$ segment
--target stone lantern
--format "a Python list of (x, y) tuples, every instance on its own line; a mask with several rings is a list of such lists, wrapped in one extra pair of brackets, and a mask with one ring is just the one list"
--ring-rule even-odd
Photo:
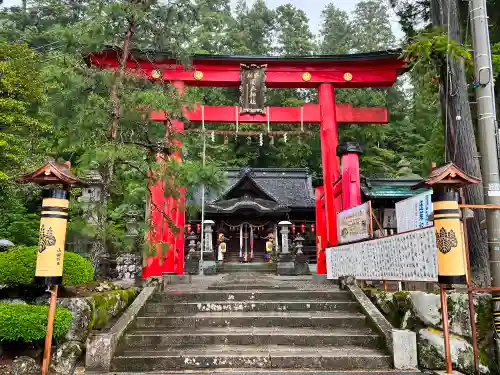
[(277, 224), (280, 226), (281, 238), (281, 251), (278, 256), (277, 273), (279, 275), (294, 275), (294, 257), (289, 248), (289, 240), (288, 236), (290, 231), (289, 232), (289, 227), (293, 224), (288, 221), (281, 221)]
[(202, 251), (201, 260), (203, 268), (203, 275), (212, 275), (216, 274), (216, 258), (213, 249), (213, 228), (212, 228), (215, 223), (213, 220), (204, 220), (202, 225), (204, 226), (204, 236), (203, 247)]
[(196, 241), (199, 237), (192, 231), (186, 238), (188, 242), (188, 252), (187, 257), (185, 261), (185, 272), (190, 275), (194, 275), (198, 274), (199, 270), (199, 266), (200, 258), (199, 252), (197, 252), (197, 245)]
[(296, 252), (294, 262), (294, 270), (296, 275), (309, 275), (310, 273), (308, 257), (303, 253), (303, 241), (305, 240), (300, 233), (294, 238)]
[(287, 221), (281, 221), (277, 224), (281, 227), (280, 233), (281, 232), (282, 241), (281, 246), (281, 253), (285, 254), (289, 253), (289, 241), (288, 243), (289, 228), (292, 224), (291, 222)]
[(303, 242), (305, 239), (301, 236), (300, 232), (294, 239), (295, 246), (296, 250), (296, 255), (302, 255), (303, 253), (302, 248), (303, 250)]

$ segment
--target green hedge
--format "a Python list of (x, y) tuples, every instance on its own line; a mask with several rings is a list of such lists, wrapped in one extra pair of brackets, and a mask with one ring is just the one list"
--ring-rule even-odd
[[(21, 341), (29, 343), (45, 339), (48, 314), (48, 306), (39, 306), (23, 304), (14, 304), (0, 303), (0, 342), (5, 341)], [(58, 307), (55, 314), (53, 336), (56, 339), (63, 337), (69, 328), (72, 317), (72, 313), (63, 307)]]
[[(33, 283), (36, 266), (37, 247), (17, 247), (6, 252), (0, 253), (0, 284), (17, 285), (28, 285)], [(92, 265), (88, 260), (75, 253), (69, 252), (65, 252), (64, 258), (63, 281), (63, 285), (73, 285), (84, 284), (94, 279), (94, 273)]]

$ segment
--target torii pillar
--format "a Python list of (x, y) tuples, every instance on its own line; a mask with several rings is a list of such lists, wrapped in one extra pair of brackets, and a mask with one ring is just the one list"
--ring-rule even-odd
[(318, 89), (318, 100), (321, 107), (320, 137), (321, 141), (321, 148), (323, 172), (325, 209), (326, 223), (326, 243), (328, 247), (333, 246), (337, 244), (337, 231), (336, 214), (342, 209), (336, 207), (333, 188), (335, 182), (340, 178), (339, 169), (339, 163), (336, 155), (336, 151), (338, 144), (338, 130), (336, 116), (336, 109), (334, 88), (332, 84), (326, 83), (321, 83)]

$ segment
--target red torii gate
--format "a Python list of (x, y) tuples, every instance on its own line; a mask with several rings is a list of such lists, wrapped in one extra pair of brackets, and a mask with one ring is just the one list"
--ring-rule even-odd
[[(347, 153), (352, 156), (343, 158), (343, 169), (357, 174), (342, 182), (337, 157), (338, 123), (360, 123), (371, 124), (389, 122), (386, 108), (354, 108), (348, 104), (335, 104), (335, 88), (391, 87), (405, 64), (400, 58), (401, 50), (376, 52), (336, 56), (278, 57), (193, 55), (189, 68), (164, 55), (150, 56), (139, 51), (132, 51), (125, 68), (153, 81), (170, 82), (179, 87), (189, 86), (206, 87), (239, 87), (241, 80), (240, 70), (242, 64), (266, 65), (266, 86), (270, 88), (318, 88), (318, 104), (307, 104), (300, 108), (267, 107), (265, 114), (240, 114), (237, 107), (225, 107), (205, 106), (203, 112), (205, 122), (256, 123), (320, 123), (323, 176), (324, 185), (316, 191), (317, 244), (320, 249), (337, 244), (336, 215), (338, 211), (352, 207), (359, 199), (359, 167), (356, 152)], [(165, 261), (158, 256), (148, 260), (143, 276), (160, 276), (162, 272), (183, 273), (183, 237), (167, 235), (150, 241), (168, 241), (171, 245)], [(88, 56), (89, 63), (103, 68), (116, 70), (120, 62), (115, 49), (109, 49)], [(154, 207), (171, 207), (172, 202), (165, 202), (161, 186), (156, 186), (157, 194), (153, 194)], [(187, 120), (200, 123), (202, 111), (198, 108), (193, 111), (184, 110)], [(152, 221), (156, 233), (165, 233), (163, 220), (158, 221), (159, 215), (152, 214)], [(174, 223), (181, 229), (184, 225), (184, 215), (175, 209)], [(325, 273), (324, 254), (318, 251), (318, 274)], [(152, 112), (151, 119), (155, 121), (167, 121), (165, 112)], [(341, 200), (342, 185), (349, 199)], [(183, 130), (183, 123), (177, 122), (175, 126), (179, 130)], [(172, 207), (164, 211), (170, 216)]]

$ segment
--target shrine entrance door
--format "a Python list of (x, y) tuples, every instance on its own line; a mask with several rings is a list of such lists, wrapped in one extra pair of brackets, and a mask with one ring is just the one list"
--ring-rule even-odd
[[(274, 234), (276, 229), (274, 222), (269, 221), (261, 222), (249, 222), (247, 221), (228, 225), (226, 222), (222, 221), (218, 233), (223, 233), (228, 240), (226, 244), (226, 252), (224, 255), (224, 263), (264, 263), (269, 261), (266, 255), (266, 242), (269, 234)], [(216, 250), (218, 251), (218, 246)]]

